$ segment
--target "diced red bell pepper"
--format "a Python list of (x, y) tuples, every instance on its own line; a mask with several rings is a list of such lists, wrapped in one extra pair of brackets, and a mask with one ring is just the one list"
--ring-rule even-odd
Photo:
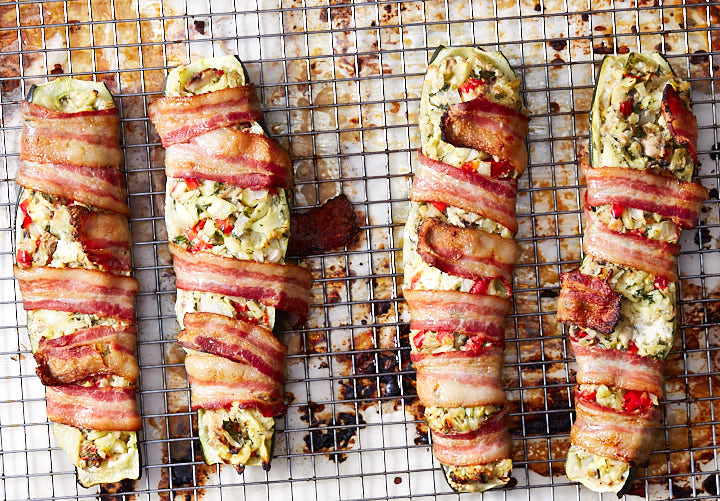
[(21, 209), (24, 215), (22, 226), (23, 229), (27, 229), (30, 224), (32, 224), (32, 219), (29, 215), (28, 213), (28, 209), (30, 201), (29, 199), (25, 199), (20, 205), (20, 209)]
[(436, 202), (434, 201), (430, 203), (435, 207), (435, 208), (441, 212), (443, 212), (446, 208), (447, 206), (448, 205), (442, 202)]
[(643, 392), (635, 390), (628, 390), (623, 397), (623, 409), (628, 412), (632, 412), (639, 409), (644, 409), (652, 407), (653, 403), (647, 392)]
[(232, 305), (235, 310), (240, 313), (246, 312), (248, 309), (247, 305), (243, 303), (239, 303), (234, 301), (232, 301)]
[(620, 112), (625, 116), (629, 116), (632, 112), (632, 100), (628, 100), (620, 104)]
[(415, 288), (415, 285), (419, 282), (420, 276), (420, 274), (419, 273), (414, 276), (413, 276), (411, 280), (410, 287), (411, 290)]
[(217, 72), (217, 76), (221, 77), (222, 76), (224, 75), (224, 70), (220, 69), (218, 69)]
[(620, 218), (622, 215), (625, 208), (625, 207), (619, 204), (612, 204), (611, 212), (614, 218)]
[(637, 346), (634, 342), (630, 342), (627, 349), (627, 352), (634, 355), (638, 353), (639, 352), (639, 348)]
[(485, 82), (483, 79), (471, 78), (457, 88), (462, 93), (468, 93), (474, 90)]
[(440, 330), (437, 334), (437, 339), (440, 344), (445, 344), (445, 341), (452, 338), (452, 333), (453, 332)]
[(32, 264), (32, 255), (27, 251), (23, 250), (19, 250), (17, 254), (17, 263), (20, 265), (24, 267), (30, 267)]
[(487, 294), (490, 282), (493, 278), (485, 278), (475, 281), (475, 282), (470, 290), (470, 293), (477, 294)]
[(663, 290), (667, 288), (669, 284), (669, 280), (665, 277), (660, 276), (656, 276), (653, 282), (654, 287), (657, 289)]
[(193, 245), (193, 250), (196, 251), (203, 251), (207, 250), (212, 249), (213, 245), (209, 243), (204, 241), (199, 241)]
[(417, 349), (421, 349), (424, 342), (425, 335), (426, 331), (419, 331), (413, 338), (413, 343)]
[(198, 188), (199, 187), (199, 183), (197, 179), (193, 178), (185, 178), (184, 180), (189, 190), (194, 190)]
[(596, 397), (596, 391), (580, 390), (578, 388), (577, 395), (587, 400), (591, 401), (595, 401)]
[(197, 222), (192, 228), (185, 230), (186, 237), (191, 241), (197, 238), (198, 233), (203, 229), (207, 220), (203, 219)]
[(475, 162), (467, 162), (462, 165), (461, 169), (464, 171), (472, 173), (476, 173), (477, 171), (477, 163)]
[(232, 231), (234, 227), (229, 221), (229, 217), (221, 220), (215, 220), (216, 224), (216, 225), (224, 234), (228, 234), (229, 235)]
[(513, 170), (511, 164), (505, 160), (500, 161), (491, 161), (491, 177), (495, 178), (500, 177), (508, 173)]

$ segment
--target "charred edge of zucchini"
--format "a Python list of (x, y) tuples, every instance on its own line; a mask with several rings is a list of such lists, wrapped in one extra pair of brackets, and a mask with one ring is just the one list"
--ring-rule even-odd
[(617, 497), (620, 498), (627, 494), (630, 490), (637, 476), (639, 470), (639, 466), (631, 466), (627, 477), (625, 482), (622, 487), (617, 493)]
[(606, 65), (610, 65), (616, 58), (625, 57), (635, 54), (640, 54), (646, 57), (654, 57), (658, 58), (658, 64), (663, 63), (673, 76), (677, 77), (676, 73), (666, 57), (662, 54), (656, 52), (652, 53), (631, 53), (627, 55), (608, 55), (604, 56), (598, 69), (595, 80), (595, 85), (591, 102), (591, 108), (588, 120), (590, 136), (588, 151), (589, 162), (591, 167), (596, 167), (596, 162), (594, 153), (596, 149), (594, 142), (599, 139), (593, 129), (593, 119), (598, 109), (598, 90), (603, 83), (603, 71), (607, 69)]

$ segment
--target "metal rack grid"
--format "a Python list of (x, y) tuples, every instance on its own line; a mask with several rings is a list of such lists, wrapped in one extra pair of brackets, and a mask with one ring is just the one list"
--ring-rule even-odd
[[(502, 50), (523, 79), (525, 100), (531, 112), (530, 167), (522, 179), (518, 202), (520, 261), (515, 274), (515, 309), (507, 330), (506, 380), (511, 400), (516, 484), (513, 489), (483, 495), (489, 499), (596, 498), (561, 475), (572, 416), (568, 393), (574, 379), (572, 355), (554, 318), (558, 273), (576, 266), (580, 258), (582, 180), (578, 163), (587, 153), (587, 118), (597, 64), (604, 54), (632, 50), (663, 51), (679, 74), (692, 80), (700, 131), (701, 182), (712, 191), (697, 230), (684, 233), (681, 260), (682, 317), (678, 342), (668, 364), (664, 439), (633, 492), (647, 499), (716, 499), (720, 486), (717, 452), (720, 295), (718, 291), (718, 161), (720, 157), (717, 122), (720, 99), (720, 2), (635, 1), (553, 0), (508, 1), (438, 0), (417, 1), (223, 0), (59, 0), (44, 2), (0, 1), (0, 155), (3, 171), (0, 181), (0, 295), (0, 497), (7, 499), (92, 499), (96, 492), (75, 486), (72, 466), (50, 440), (42, 390), (29, 355), (24, 314), (11, 272), (19, 135), (19, 103), (29, 86), (49, 73), (73, 74), (106, 81), (117, 97), (123, 118), (123, 141), (134, 239), (133, 258), (141, 289), (138, 301), (143, 474), (136, 483), (124, 486), (135, 499), (271, 499), (455, 499), (430, 455), (412, 384), (414, 377), (408, 361), (407, 318), (401, 296), (401, 236), (418, 139), (416, 128), (419, 93), (427, 60), (438, 44), (471, 45)], [(297, 183), (293, 211), (312, 207), (342, 190), (364, 216), (360, 241), (349, 249), (305, 259), (315, 277), (311, 316), (304, 329), (283, 334), (288, 346), (288, 415), (281, 423), (271, 472), (249, 468), (243, 475), (202, 465), (188, 403), (188, 388), (175, 338), (174, 288), (163, 220), (164, 174), (159, 139), (147, 119), (146, 105), (161, 94), (166, 69), (199, 55), (239, 53), (260, 90), (268, 126), (293, 156)]]

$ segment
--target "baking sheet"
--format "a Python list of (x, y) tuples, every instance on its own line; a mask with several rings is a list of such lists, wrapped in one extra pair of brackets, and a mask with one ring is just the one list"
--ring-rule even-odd
[[(138, 302), (143, 471), (141, 479), (126, 486), (134, 499), (455, 499), (429, 451), (409, 365), (408, 318), (401, 296), (401, 238), (419, 136), (416, 128), (420, 89), (427, 61), (438, 44), (475, 45), (502, 50), (524, 80), (524, 96), (532, 117), (529, 136), (530, 168), (520, 180), (518, 203), (520, 263), (516, 269), (514, 312), (507, 329), (506, 382), (513, 407), (512, 419), (516, 488), (483, 495), (486, 499), (598, 498), (568, 481), (562, 473), (572, 415), (568, 397), (574, 378), (573, 356), (554, 317), (559, 272), (576, 267), (580, 257), (582, 179), (577, 165), (587, 155), (587, 122), (596, 66), (605, 54), (637, 50), (665, 52), (678, 73), (693, 80), (693, 100), (700, 128), (701, 181), (711, 192), (698, 229), (684, 232), (681, 259), (682, 317), (680, 334), (668, 364), (664, 439), (632, 494), (649, 499), (691, 499), (717, 496), (718, 335), (718, 152), (717, 118), (720, 53), (720, 5), (716, 2), (585, 1), (433, 0), (423, 1), (215, 0), (63, 0), (40, 3), (21, 0), (0, 2), (0, 159), (4, 170), (0, 185), (0, 412), (0, 497), (7, 499), (93, 499), (97, 491), (75, 485), (73, 467), (54, 445), (46, 419), (43, 387), (34, 374), (20, 298), (12, 277), (12, 238), (20, 132), (19, 103), (26, 90), (48, 73), (80, 75), (106, 82), (118, 98), (123, 118), (123, 141), (131, 210), (135, 274), (142, 286)], [(293, 210), (311, 207), (343, 191), (364, 219), (360, 240), (348, 250), (305, 259), (315, 278), (310, 319), (302, 330), (285, 332), (283, 340), (289, 346), (287, 395), (290, 407), (277, 435), (276, 455), (271, 472), (248, 468), (242, 476), (228, 468), (206, 467), (200, 459), (174, 317), (174, 278), (165, 241), (163, 150), (147, 118), (146, 105), (161, 95), (166, 69), (199, 56), (238, 53), (258, 85), (270, 130), (293, 156), (297, 186)]]

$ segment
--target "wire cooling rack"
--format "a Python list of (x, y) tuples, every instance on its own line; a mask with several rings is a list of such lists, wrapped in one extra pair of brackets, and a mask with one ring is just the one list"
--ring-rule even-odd
[[(419, 139), (416, 127), (421, 82), (429, 56), (439, 44), (470, 45), (502, 50), (523, 79), (525, 100), (532, 115), (529, 138), (530, 168), (521, 179), (518, 204), (520, 259), (515, 278), (515, 309), (507, 330), (506, 381), (513, 407), (511, 419), (515, 458), (514, 489), (484, 494), (484, 499), (598, 499), (562, 475), (572, 416), (569, 399), (574, 377), (572, 354), (554, 317), (559, 273), (576, 266), (580, 258), (582, 180), (578, 165), (587, 153), (587, 121), (597, 65), (605, 54), (661, 50), (681, 76), (691, 79), (700, 129), (701, 182), (711, 191), (698, 230), (684, 232), (680, 262), (682, 299), (679, 337), (668, 364), (664, 437), (631, 494), (649, 499), (718, 499), (718, 442), (720, 365), (718, 229), (718, 108), (720, 104), (720, 3), (716, 2), (549, 0), (512, 1), (258, 0), (98, 0), (33, 2), (0, 0), (0, 273), (0, 497), (4, 499), (93, 499), (97, 491), (76, 486), (72, 466), (53, 442), (45, 414), (44, 394), (29, 353), (24, 314), (11, 272), (20, 125), (19, 104), (26, 90), (49, 73), (75, 75), (105, 81), (114, 92), (123, 115), (123, 141), (132, 220), (134, 266), (142, 288), (138, 300), (141, 408), (145, 423), (140, 445), (144, 463), (141, 479), (121, 486), (127, 499), (455, 499), (433, 460), (415, 394), (409, 356), (407, 316), (401, 296), (401, 235)], [(280, 422), (271, 472), (250, 468), (243, 474), (202, 464), (198, 447), (173, 310), (175, 290), (163, 219), (164, 184), (163, 153), (145, 107), (161, 94), (166, 69), (198, 56), (238, 53), (259, 88), (269, 128), (293, 156), (296, 174), (294, 210), (312, 207), (343, 191), (364, 219), (360, 241), (347, 250), (305, 259), (315, 278), (311, 315), (304, 329), (283, 333), (288, 346), (288, 416)], [(107, 500), (117, 486), (105, 486), (100, 494)]]

